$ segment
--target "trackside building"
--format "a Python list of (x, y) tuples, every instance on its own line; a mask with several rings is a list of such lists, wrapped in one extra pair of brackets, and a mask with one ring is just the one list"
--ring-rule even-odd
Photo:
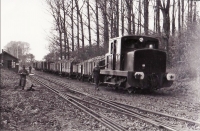
[(19, 70), (19, 59), (16, 57), (3, 50), (2, 49), (2, 53), (0, 55), (1, 68), (6, 68), (13, 71), (18, 72)]

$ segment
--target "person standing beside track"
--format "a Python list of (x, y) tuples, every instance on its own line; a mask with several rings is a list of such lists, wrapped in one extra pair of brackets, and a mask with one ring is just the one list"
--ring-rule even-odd
[(29, 73), (31, 73), (32, 68), (33, 67), (29, 66)]
[(97, 63), (95, 67), (93, 69), (93, 76), (95, 84), (95, 89), (98, 90), (100, 89), (98, 88), (99, 84), (100, 72), (100, 70), (99, 63)]
[[(92, 74), (93, 76), (95, 85), (95, 89), (98, 91), (99, 91), (99, 87), (100, 73), (100, 68), (106, 67), (106, 65), (102, 66), (101, 65), (100, 67), (98, 62), (95, 67), (94, 66)], [(107, 65), (108, 65), (108, 64), (107, 63)]]
[(28, 75), (28, 71), (25, 69), (25, 65), (23, 65), (23, 68), (19, 71), (20, 77), (19, 86), (23, 88), (22, 89), (23, 91), (26, 84), (26, 76)]

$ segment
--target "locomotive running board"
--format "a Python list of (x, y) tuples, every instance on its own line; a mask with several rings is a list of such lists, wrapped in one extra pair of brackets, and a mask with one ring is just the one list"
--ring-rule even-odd
[(119, 85), (117, 83), (111, 82), (103, 82), (104, 84), (113, 85)]
[(113, 70), (102, 70), (101, 69), (100, 74), (105, 75), (110, 75), (119, 76), (123, 76), (127, 77), (130, 72), (133, 72), (131, 71), (127, 71)]

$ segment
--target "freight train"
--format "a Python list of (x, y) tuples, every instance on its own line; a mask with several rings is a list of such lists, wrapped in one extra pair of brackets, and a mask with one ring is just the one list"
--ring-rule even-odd
[(166, 72), (166, 67), (167, 53), (164, 51), (159, 49), (159, 40), (153, 37), (130, 35), (118, 37), (109, 39), (109, 44), (108, 53), (103, 56), (96, 57), (80, 62), (74, 59), (68, 60), (62, 60), (54, 62), (46, 62), (48, 61), (38, 62), (34, 63), (34, 68), (37, 70), (41, 70), (65, 76), (67, 77), (76, 78), (83, 81), (85, 80), (89, 81), (93, 81), (92, 75), (92, 71), (95, 65), (99, 62), (100, 66), (106, 65), (105, 68), (101, 69), (100, 74), (100, 82), (116, 89), (121, 88), (127, 89), (130, 94), (133, 90), (144, 89), (148, 89), (153, 90), (165, 87), (170, 87), (173, 83), (175, 79), (175, 74)]

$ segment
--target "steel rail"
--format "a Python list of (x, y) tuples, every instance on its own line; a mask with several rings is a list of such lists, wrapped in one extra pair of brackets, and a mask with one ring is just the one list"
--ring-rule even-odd
[[(195, 124), (200, 125), (200, 122), (198, 122), (184, 118), (180, 117), (174, 116), (167, 114), (159, 112), (157, 112), (150, 110), (138, 107), (131, 105), (124, 104), (119, 102), (117, 102), (110, 100), (103, 99), (99, 97), (94, 96), (90, 94), (83, 92), (80, 91), (72, 88), (70, 87), (65, 83), (61, 81), (57, 82), (59, 81), (52, 80), (45, 78), (43, 79), (49, 80), (55, 83), (63, 86), (67, 86), (68, 88), (66, 89), (72, 90), (70, 91), (76, 92), (80, 94), (85, 95), (91, 98), (104, 101), (110, 103), (112, 103), (118, 106), (121, 105), (120, 107), (123, 107), (123, 109), (127, 109), (125, 107), (133, 108), (144, 112), (149, 113), (155, 114), (161, 116), (168, 117), (183, 121), (190, 123), (191, 123)], [(133, 112), (136, 113), (138, 112)], [(39, 77), (41, 77), (40, 75)], [(157, 119), (156, 121), (158, 121)], [(63, 83), (60, 83), (61, 82)]]
[[(180, 106), (184, 106), (184, 107), (191, 108), (191, 109), (197, 109), (197, 110), (200, 110), (200, 106), (193, 105), (193, 107), (190, 106), (183, 105), (179, 103), (168, 103), (169, 105), (180, 105)], [(200, 124), (200, 122), (192, 121), (192, 120), (186, 119), (184, 121), (190, 122), (190, 123), (196, 123), (196, 124)], [(94, 83), (91, 83), (91, 84), (94, 84)], [(198, 104), (198, 103), (195, 103), (195, 104)], [(178, 118), (175, 118), (175, 119), (178, 119)], [(181, 119), (184, 119), (184, 118), (181, 118)], [(138, 108), (137, 106), (136, 108)], [(143, 108), (141, 108), (142, 110)], [(145, 111), (146, 109), (144, 109)], [(172, 117), (174, 117), (173, 115)], [(165, 116), (168, 117), (168, 116)], [(36, 74), (37, 75), (37, 74)], [(133, 108), (133, 107), (132, 107)], [(151, 111), (151, 110), (150, 110)], [(157, 113), (157, 112), (156, 112)], [(161, 114), (160, 115), (161, 115)], [(165, 114), (164, 114), (165, 115)], [(166, 115), (167, 115), (167, 114)]]
[(168, 117), (180, 120), (191, 123), (200, 125), (200, 122), (198, 122), (184, 118), (180, 117), (174, 116), (167, 114), (159, 112), (157, 112), (147, 109), (140, 108), (132, 105), (129, 105), (117, 102), (113, 101), (111, 101), (109, 102), (115, 104), (119, 106), (120, 105), (123, 109), (125, 107), (134, 108), (141, 111), (148, 113), (150, 113), (162, 116), (167, 117)]
[[(172, 131), (176, 131), (176, 130), (172, 128), (168, 125), (158, 120), (155, 120), (155, 118), (151, 118), (147, 116), (140, 114), (131, 110), (129, 110), (125, 108), (123, 108), (117, 105), (111, 104), (110, 101), (106, 100), (96, 97), (93, 96), (87, 93), (84, 93), (79, 91), (75, 89), (73, 89), (67, 85), (68, 84), (61, 82), (63, 83), (58, 82), (58, 81), (46, 79), (47, 80), (59, 85), (63, 86), (67, 86), (69, 90), (77, 93), (85, 95), (95, 100), (108, 105), (114, 108), (122, 111), (126, 113), (123, 113), (129, 116), (134, 117), (147, 122), (158, 127), (167, 129), (168, 130)], [(44, 77), (43, 79), (45, 79)]]
[(70, 103), (81, 110), (85, 112), (97, 120), (102, 123), (109, 128), (114, 131), (124, 131), (128, 130), (124, 127), (120, 126), (120, 125), (109, 118), (101, 114), (98, 114), (90, 109), (84, 105), (73, 99), (72, 97), (68, 96), (65, 95), (55, 89), (52, 88), (40, 80), (36, 78), (30, 77), (31, 78), (39, 83), (48, 89), (52, 91), (63, 98)]

